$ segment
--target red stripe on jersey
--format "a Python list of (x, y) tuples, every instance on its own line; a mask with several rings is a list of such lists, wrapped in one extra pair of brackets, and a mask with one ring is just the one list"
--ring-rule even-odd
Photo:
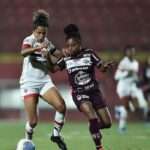
[(29, 44), (23, 44), (22, 47), (22, 49), (31, 48), (31, 45)]
[(37, 98), (39, 95), (38, 93), (32, 93), (34, 94), (29, 94), (24, 96), (24, 100), (28, 100), (28, 98), (33, 97)]

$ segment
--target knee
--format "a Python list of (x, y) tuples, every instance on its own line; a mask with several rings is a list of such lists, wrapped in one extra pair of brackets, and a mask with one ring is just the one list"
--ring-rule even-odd
[(66, 107), (65, 102), (61, 102), (60, 105), (59, 103), (56, 109), (59, 113), (61, 113), (65, 114), (66, 112)]

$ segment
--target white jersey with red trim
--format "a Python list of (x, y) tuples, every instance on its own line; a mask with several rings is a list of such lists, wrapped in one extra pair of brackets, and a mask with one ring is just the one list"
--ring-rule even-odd
[[(51, 80), (49, 74), (44, 72), (44, 71), (41, 70), (33, 67), (30, 61), (30, 55), (29, 55), (25, 57), (24, 58), (23, 63), (23, 67), (21, 76), (20, 80), (20, 84), (23, 84), (27, 82), (33, 82), (38, 84), (42, 82), (46, 82), (50, 80)], [(22, 48), (37, 47), (42, 43), (37, 42), (37, 41), (34, 35), (33, 34), (27, 37), (23, 40)], [(43, 57), (41, 52), (40, 50), (33, 53), (36, 56), (37, 60), (43, 62), (47, 61), (46, 58)], [(55, 49), (55, 47), (52, 43), (51, 41), (50, 41), (46, 38), (45, 37), (45, 42), (49, 42), (49, 46), (48, 46), (47, 50), (50, 51)]]

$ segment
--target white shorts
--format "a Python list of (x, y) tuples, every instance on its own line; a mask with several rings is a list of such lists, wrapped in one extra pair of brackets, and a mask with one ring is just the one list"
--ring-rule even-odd
[(136, 91), (137, 93), (139, 89), (136, 85), (136, 83), (132, 82), (125, 82), (119, 81), (117, 85), (117, 93), (120, 98), (127, 96), (130, 96), (134, 98), (136, 97)]
[(28, 82), (24, 84), (21, 84), (20, 86), (21, 96), (24, 97), (32, 95), (44, 95), (42, 94), (46, 93), (47, 90), (53, 87), (55, 87), (55, 86), (52, 81), (53, 80), (48, 80), (48, 82), (44, 82), (40, 83), (36, 84), (38, 83)]

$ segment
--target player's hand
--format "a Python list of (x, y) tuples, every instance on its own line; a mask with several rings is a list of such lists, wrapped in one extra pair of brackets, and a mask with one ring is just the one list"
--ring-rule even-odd
[(103, 64), (102, 68), (102, 72), (106, 72), (107, 70), (111, 70), (116, 63), (117, 62), (111, 61), (109, 62), (107, 62)]
[(41, 49), (45, 48), (46, 50), (48, 48), (49, 42), (47, 41), (43, 41), (45, 42), (41, 43)]
[(46, 48), (42, 48), (41, 51), (42, 57), (47, 58), (48, 54), (48, 50)]
[(49, 42), (45, 41), (47, 42), (40, 43), (38, 44), (34, 51), (42, 51), (42, 49), (47, 49), (49, 45)]

